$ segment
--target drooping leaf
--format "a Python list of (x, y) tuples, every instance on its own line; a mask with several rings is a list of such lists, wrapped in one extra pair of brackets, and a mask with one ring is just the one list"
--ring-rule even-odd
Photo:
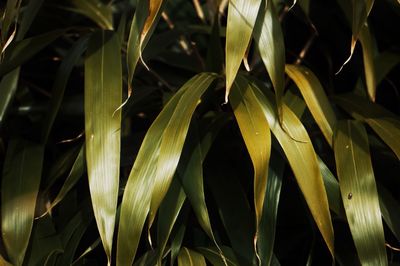
[(283, 125), (286, 131), (282, 129), (279, 123), (275, 105), (271, 94), (267, 91), (266, 98), (253, 82), (252, 89), (258, 100), (262, 105), (264, 114), (268, 120), (270, 126), (273, 133), (282, 147), (295, 176), (297, 181), (313, 217), (332, 255), (334, 254), (334, 237), (333, 230), (326, 191), (323, 182), (315, 152), (307, 132), (304, 127), (295, 115), (283, 104)]
[(22, 18), (17, 32), (16, 40), (22, 40), (28, 31), (30, 27), (41, 7), (44, 1), (45, 0), (29, 0), (26, 5), (23, 6)]
[(364, 26), (374, 3), (374, 0), (352, 0), (352, 7), (353, 11), (352, 16), (352, 36), (351, 49), (351, 53), (352, 55), (356, 44), (356, 43), (360, 36), (362, 29)]
[(86, 48), (88, 39), (86, 35), (77, 41), (71, 48), (64, 58), (56, 74), (53, 86), (51, 102), (50, 103), (49, 109), (44, 120), (42, 138), (42, 142), (46, 143), (52, 128), (55, 119), (62, 102), (64, 94), (65, 89), (69, 78), (73, 68), (80, 58), (83, 52)]
[(376, 80), (375, 61), (374, 59), (376, 52), (374, 51), (374, 47), (372, 37), (368, 24), (365, 24), (362, 28), (359, 35), (359, 39), (362, 46), (363, 54), (364, 71), (364, 75), (366, 83), (367, 91), (369, 97), (372, 102), (375, 102), (376, 92)]
[(13, 40), (15, 38), (16, 32), (16, 27), (18, 15), (20, 11), (21, 2), (23, 2), (20, 0), (8, 0), (4, 7), (3, 8), (1, 16), (2, 18), (2, 22), (0, 27), (1, 31), (0, 40), (0, 55), (2, 54), (7, 47)]
[(221, 248), (225, 257), (225, 262), (221, 257), (219, 251), (215, 248), (211, 247), (205, 248), (207, 247), (202, 247), (196, 249), (205, 257), (205, 258), (215, 266), (226, 266), (226, 265), (230, 266), (234, 266), (239, 265), (236, 260), (235, 256), (231, 248), (224, 246), (221, 247)]
[(273, 253), (275, 240), (276, 226), (277, 221), (278, 207), (280, 200), (280, 196), (281, 188), (282, 184), (283, 174), (285, 163), (278, 153), (272, 151), (271, 160), (269, 166), (267, 185), (265, 196), (262, 218), (261, 219), (259, 229), (259, 236), (258, 245), (259, 254), (261, 261), (261, 265), (270, 265), (273, 257)]
[(281, 26), (272, 1), (263, 0), (260, 9), (254, 30), (253, 35), (258, 47), (261, 57), (266, 68), (274, 88), (280, 119), (282, 116), (282, 104), (285, 82), (284, 76), (285, 68), (285, 51), (284, 40)]
[[(171, 99), (163, 109), (147, 132), (133, 166), (126, 185), (121, 205), (121, 213), (118, 234), (117, 259), (117, 265), (131, 265), (134, 259), (144, 223), (148, 214), (150, 209), (150, 205), (153, 195), (156, 201), (157, 208), (154, 208), (153, 219), (159, 204), (164, 197), (161, 192), (165, 194), (177, 166), (192, 114), (202, 94), (216, 77), (216, 75), (207, 73), (201, 73), (194, 77), (183, 85), (183, 86)], [(152, 191), (155, 185), (157, 180), (160, 182), (157, 186), (156, 192)]]
[(227, 28), (226, 37), (226, 47), (225, 51), (226, 57), (226, 89), (225, 100), (227, 103), (230, 90), (232, 86), (244, 56), (251, 39), (251, 36), (260, 6), (262, 0), (230, 0), (228, 6)]
[(335, 158), (341, 193), (346, 214), (349, 225), (358, 254), (361, 264), (366, 265), (388, 265), (385, 247), (385, 242), (378, 195), (370, 156), (367, 132), (361, 123), (356, 121), (345, 120), (337, 123), (334, 140), (334, 148)]
[(317, 77), (313, 74), (311, 70), (303, 66), (295, 65), (286, 65), (285, 70), (289, 77), (295, 82), (301, 93), (310, 111), (321, 130), (325, 138), (330, 145), (332, 145), (333, 128), (336, 122), (336, 118), (335, 114), (325, 93)]
[(364, 121), (376, 132), (379, 136), (393, 151), (400, 160), (400, 138), (397, 136), (400, 136), (400, 118), (379, 105), (371, 103), (364, 99), (351, 94), (345, 94), (343, 95), (335, 96), (334, 99), (341, 107), (352, 115), (356, 119)]
[(178, 256), (178, 266), (206, 266), (206, 262), (204, 256), (201, 254), (197, 252), (192, 250), (185, 247), (183, 247), (180, 252)]
[(254, 202), (256, 217), (256, 234), (254, 237), (254, 244), (256, 249), (257, 241), (259, 234), (259, 226), (263, 211), (264, 201), (267, 185), (268, 169), (271, 150), (271, 135), (267, 119), (264, 115), (261, 106), (250, 87), (249, 81), (240, 76), (238, 76), (233, 85), (229, 99), (237, 121), (239, 126), (240, 131), (245, 143), (253, 164), (254, 174)]
[(98, 228), (108, 260), (110, 262), (118, 194), (119, 182), (120, 156), (121, 112), (118, 108), (121, 104), (122, 96), (122, 74), (119, 39), (117, 33), (100, 31), (93, 34), (89, 41), (85, 66), (85, 126), (86, 148), (86, 158), (90, 192), (95, 216)]
[(32, 229), (36, 202), (41, 176), (44, 149), (42, 146), (23, 140), (11, 140), (8, 145), (7, 154), (4, 164), (1, 191), (1, 222), (2, 238), (9, 258), (14, 265), (22, 265)]
[(108, 4), (104, 4), (101, 0), (87, 0), (83, 1), (77, 0), (70, 0), (75, 7), (74, 11), (86, 16), (93, 21), (104, 30), (113, 30), (113, 13), (112, 6)]

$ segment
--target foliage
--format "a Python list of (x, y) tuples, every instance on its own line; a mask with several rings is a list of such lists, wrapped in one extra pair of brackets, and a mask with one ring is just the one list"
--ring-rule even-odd
[(400, 5), (395, 0), (325, 1), (239, 0), (149, 0), (71, 0), (55, 1), (33, 0), (8, 0), (1, 4), (0, 45), (0, 115), (1, 219), (0, 265), (323, 265), (384, 265), (400, 263), (398, 252), (400, 237), (399, 197), (400, 121), (399, 75), (400, 45), (397, 40)]

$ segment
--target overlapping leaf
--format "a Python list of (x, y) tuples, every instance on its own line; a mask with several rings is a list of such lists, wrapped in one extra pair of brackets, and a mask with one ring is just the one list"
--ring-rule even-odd
[(120, 155), (120, 141), (121, 111), (117, 109), (121, 105), (122, 95), (122, 71), (119, 39), (117, 33), (100, 31), (93, 34), (89, 41), (87, 55), (85, 62), (85, 125), (86, 147), (86, 157), (90, 191), (95, 216), (100, 235), (109, 261), (110, 261), (115, 221), (119, 183)]
[(371, 101), (375, 102), (376, 92), (376, 79), (375, 62), (374, 58), (376, 53), (374, 50), (374, 46), (371, 32), (367, 23), (362, 28), (359, 35), (359, 39), (362, 46), (363, 53), (364, 73), (368, 95)]
[(144, 139), (132, 169), (126, 186), (121, 205), (121, 211), (118, 235), (117, 260), (117, 265), (129, 265), (133, 262), (140, 237), (146, 217), (150, 210), (150, 203), (152, 202), (152, 212), (151, 217), (154, 217), (159, 205), (164, 197), (176, 169), (181, 153), (192, 114), (199, 101), (202, 94), (216, 77), (216, 75), (207, 73), (202, 73), (189, 80), (171, 99), (153, 123), (146, 135)]
[(192, 250), (185, 247), (183, 247), (180, 252), (178, 256), (178, 266), (206, 266), (206, 262), (204, 256), (201, 254), (197, 252)]
[(227, 28), (226, 35), (226, 47), (225, 51), (226, 55), (226, 89), (225, 100), (227, 103), (230, 90), (232, 86), (250, 41), (252, 33), (262, 0), (230, 0), (228, 6)]
[(286, 65), (285, 71), (291, 79), (295, 82), (301, 93), (310, 111), (321, 130), (325, 138), (330, 145), (332, 145), (333, 128), (336, 122), (336, 118), (335, 114), (325, 93), (317, 77), (307, 68), (303, 66), (293, 65)]
[(310, 139), (304, 127), (295, 115), (283, 104), (283, 126), (287, 129), (284, 131), (280, 126), (271, 94), (267, 92), (267, 99), (261, 92), (254, 83), (251, 87), (259, 102), (261, 103), (264, 114), (266, 117), (273, 133), (282, 147), (296, 178), (298, 184), (302, 192), (313, 217), (332, 255), (334, 254), (334, 237), (333, 230), (326, 191), (323, 182), (315, 152)]
[(41, 177), (44, 149), (42, 146), (23, 140), (11, 140), (8, 145), (7, 155), (4, 164), (1, 189), (1, 224), (2, 238), (9, 258), (14, 265), (22, 265), (30, 237), (32, 229), (37, 196)]
[(77, 0), (71, 0), (71, 2), (75, 7), (75, 11), (84, 15), (91, 19), (103, 29), (106, 30), (113, 30), (113, 17), (112, 6), (105, 4), (99, 0), (87, 0), (83, 1)]
[(257, 43), (260, 54), (268, 73), (274, 88), (278, 110), (281, 121), (282, 115), (282, 102), (285, 83), (284, 77), (285, 65), (285, 51), (284, 40), (281, 26), (278, 17), (277, 17), (274, 5), (272, 1), (263, 0), (260, 9), (253, 33), (254, 38)]
[(251, 89), (248, 81), (241, 76), (238, 76), (233, 85), (229, 99), (231, 104), (243, 138), (253, 164), (254, 172), (254, 201), (256, 216), (256, 234), (254, 238), (254, 244), (256, 245), (259, 232), (258, 230), (263, 211), (264, 201), (267, 184), (268, 170), (271, 148), (271, 135), (268, 122), (262, 111), (262, 107), (261, 106)]
[(340, 186), (341, 193), (347, 218), (360, 261), (362, 265), (387, 265), (384, 234), (378, 196), (373, 169), (370, 157), (367, 132), (361, 123), (356, 121), (345, 120), (337, 123), (334, 140), (334, 149), (336, 165)]

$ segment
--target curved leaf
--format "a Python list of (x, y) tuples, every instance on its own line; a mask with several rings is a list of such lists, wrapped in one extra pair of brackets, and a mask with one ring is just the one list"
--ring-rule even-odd
[(268, 73), (274, 88), (275, 92), (278, 109), (281, 118), (282, 105), (285, 82), (284, 74), (285, 72), (285, 51), (284, 40), (281, 26), (274, 7), (273, 1), (268, 1), (263, 0), (260, 9), (253, 33), (254, 38), (257, 43), (260, 54)]
[(263, 211), (264, 201), (267, 184), (268, 170), (271, 148), (271, 135), (267, 119), (264, 115), (261, 106), (250, 87), (249, 81), (240, 76), (238, 76), (233, 85), (229, 99), (237, 121), (239, 126), (240, 131), (245, 143), (253, 164), (254, 172), (254, 201), (256, 217), (256, 234), (254, 237), (254, 245), (256, 250), (257, 241), (259, 234), (259, 226)]
[(32, 230), (36, 201), (40, 183), (42, 169), (44, 149), (43, 147), (33, 143), (21, 140), (11, 140), (8, 145), (6, 157), (4, 164), (1, 191), (1, 224), (2, 238), (9, 258), (14, 265), (22, 265)]
[(87, 55), (85, 62), (85, 126), (86, 148), (86, 157), (89, 185), (93, 208), (98, 228), (108, 260), (111, 261), (111, 253), (115, 221), (119, 183), (120, 155), (120, 143), (121, 111), (117, 108), (121, 105), (122, 93), (122, 75), (119, 38), (117, 33), (101, 31), (93, 34), (89, 41)]
[(228, 98), (231, 87), (232, 86), (248, 46), (250, 42), (253, 29), (262, 0), (229, 0), (227, 23), (226, 40), (226, 47), (225, 51), (226, 55), (226, 88), (225, 101), (228, 102)]
[(112, 6), (108, 4), (104, 4), (101, 0), (87, 0), (83, 1), (79, 0), (70, 0), (72, 4), (76, 7), (75, 11), (82, 14), (86, 16), (92, 20), (97, 24), (104, 30), (113, 30), (113, 17)]
[(367, 18), (371, 10), (374, 3), (374, 0), (352, 0), (352, 6), (353, 10), (352, 17), (352, 36), (351, 49), (351, 53), (352, 55), (356, 44), (356, 43), (360, 36), (363, 27), (367, 20)]
[(333, 257), (334, 254), (334, 237), (333, 230), (326, 191), (324, 186), (322, 177), (320, 172), (316, 155), (310, 139), (307, 132), (302, 124), (286, 105), (283, 105), (283, 125), (287, 131), (283, 130), (279, 124), (278, 117), (275, 111), (276, 107), (273, 101), (273, 97), (269, 92), (266, 98), (256, 86), (253, 82), (252, 89), (258, 100), (262, 105), (264, 114), (268, 120), (270, 126), (273, 133), (282, 147), (296, 178), (298, 184), (302, 192), (314, 219)]
[(214, 248), (210, 247), (209, 248), (203, 247), (197, 248), (198, 251), (210, 262), (215, 266), (234, 266), (239, 265), (236, 260), (235, 256), (233, 252), (229, 247), (223, 246), (221, 248), (225, 257), (225, 262), (221, 257), (219, 251)]
[(361, 123), (356, 121), (345, 120), (337, 123), (334, 140), (334, 147), (335, 159), (342, 197), (347, 218), (360, 261), (362, 265), (387, 265), (384, 234), (377, 190), (370, 156), (367, 132)]
[(376, 79), (375, 62), (374, 57), (375, 53), (373, 44), (372, 35), (369, 28), (368, 24), (365, 24), (362, 28), (359, 37), (360, 42), (362, 46), (363, 53), (364, 73), (365, 78), (366, 82), (367, 92), (369, 97), (372, 102), (375, 102), (376, 92), (376, 83), (377, 85)]
[(333, 128), (336, 122), (336, 118), (335, 114), (325, 93), (317, 77), (313, 74), (311, 70), (303, 66), (293, 65), (286, 65), (285, 71), (288, 75), (296, 84), (302, 94), (305, 101), (310, 111), (321, 130), (325, 138), (330, 145), (332, 145)]
[(189, 249), (185, 247), (183, 247), (180, 252), (178, 256), (178, 266), (206, 266), (206, 263), (205, 259), (203, 255), (195, 251)]

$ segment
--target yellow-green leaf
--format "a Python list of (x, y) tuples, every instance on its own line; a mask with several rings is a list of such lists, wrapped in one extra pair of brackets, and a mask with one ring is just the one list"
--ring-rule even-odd
[(269, 161), (271, 150), (271, 135), (267, 119), (264, 115), (261, 105), (254, 94), (251, 88), (248, 80), (239, 75), (235, 81), (229, 98), (240, 130), (253, 164), (254, 172), (254, 201), (256, 217), (256, 234), (254, 238), (254, 244), (257, 244), (258, 233), (258, 228), (262, 215), (267, 182)]
[(227, 27), (226, 36), (226, 78), (226, 88), (225, 101), (228, 101), (229, 92), (234, 81), (250, 41), (253, 29), (262, 0), (230, 0), (228, 7)]
[(3, 173), (1, 187), (1, 229), (3, 242), (10, 260), (15, 265), (22, 265), (31, 234), (33, 224), (36, 201), (40, 183), (41, 177), (44, 149), (44, 147), (27, 141), (19, 140), (11, 140), (9, 143), (3, 169)]
[(201, 254), (197, 252), (192, 250), (185, 247), (183, 247), (180, 252), (178, 256), (178, 266), (206, 266), (206, 262), (204, 256)]
[(355, 46), (363, 27), (367, 20), (367, 18), (371, 10), (374, 3), (374, 0), (352, 0), (352, 6), (353, 10), (352, 17), (352, 36), (351, 49), (351, 53), (352, 55), (355, 47)]
[(350, 94), (343, 95), (337, 96), (334, 99), (341, 107), (352, 115), (356, 119), (361, 120), (367, 123), (379, 136), (393, 151), (396, 155), (399, 160), (400, 158), (400, 118), (377, 104), (372, 103), (360, 97)]
[(113, 30), (113, 13), (112, 6), (108, 4), (104, 4), (101, 0), (87, 0), (83, 1), (79, 0), (70, 0), (72, 4), (76, 7), (75, 11), (84, 15), (88, 17), (104, 30)]
[(374, 57), (375, 53), (374, 48), (372, 36), (368, 24), (365, 24), (362, 28), (359, 35), (359, 39), (362, 46), (363, 53), (364, 73), (366, 83), (367, 91), (369, 97), (372, 102), (375, 102), (376, 92), (376, 81), (375, 62)]
[(267, 92), (266, 98), (253, 82), (251, 87), (259, 102), (261, 103), (264, 114), (268, 121), (272, 131), (282, 148), (294, 173), (298, 184), (302, 192), (313, 217), (333, 257), (334, 254), (334, 236), (327, 196), (316, 155), (310, 139), (306, 130), (300, 121), (290, 109), (283, 105), (283, 124), (285, 131), (281, 128), (276, 111), (276, 107), (271, 94)]
[(217, 249), (212, 247), (206, 248), (208, 247), (202, 247), (196, 249), (209, 261), (215, 266), (234, 266), (239, 265), (237, 262), (236, 258), (232, 249), (226, 246), (222, 246), (221, 248), (225, 257), (225, 262), (224, 260)]
[(108, 260), (110, 261), (115, 221), (119, 183), (120, 155), (120, 141), (121, 111), (117, 108), (121, 105), (122, 93), (122, 72), (119, 39), (117, 33), (100, 31), (93, 34), (89, 41), (87, 55), (85, 62), (85, 92), (84, 96), (85, 118), (86, 157), (90, 191), (93, 208), (98, 228)]
[(309, 69), (303, 66), (295, 65), (286, 65), (285, 70), (289, 77), (295, 82), (301, 93), (310, 111), (321, 130), (325, 138), (330, 145), (332, 144), (333, 129), (336, 122), (336, 118), (335, 114), (325, 93), (323, 88), (318, 79)]
[(282, 102), (285, 83), (284, 75), (285, 71), (285, 50), (283, 34), (279, 20), (277, 16), (273, 2), (264, 0), (261, 5), (260, 9), (253, 33), (254, 38), (257, 43), (260, 54), (268, 73), (274, 88), (275, 92), (279, 115), (282, 116), (281, 111)]
[(345, 120), (337, 123), (334, 139), (334, 149), (336, 165), (340, 186), (341, 193), (347, 218), (360, 261), (362, 265), (388, 265), (385, 247), (385, 242), (377, 189), (370, 156), (367, 132), (362, 124), (356, 121)]
[[(194, 110), (199, 101), (202, 94), (216, 77), (216, 75), (207, 73), (201, 73), (189, 80), (171, 99), (163, 109), (147, 132), (137, 156), (126, 184), (121, 206), (120, 222), (118, 232), (117, 261), (117, 265), (131, 265), (134, 259), (145, 221), (150, 209), (150, 203), (154, 194), (153, 209), (153, 219), (157, 209), (169, 187), (172, 177), (175, 172), (186, 135), (190, 120)], [(153, 192), (153, 186), (157, 187)]]

